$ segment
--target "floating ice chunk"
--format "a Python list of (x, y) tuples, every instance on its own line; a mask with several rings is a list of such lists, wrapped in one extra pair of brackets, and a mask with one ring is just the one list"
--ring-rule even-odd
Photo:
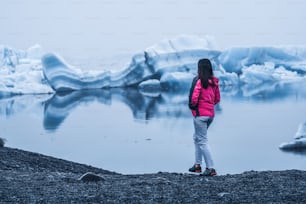
[[(189, 72), (195, 73), (197, 60), (203, 56), (214, 57), (220, 53), (219, 51), (202, 50), (214, 47), (212, 43), (206, 39), (202, 39), (184, 36), (183, 36), (170, 40), (162, 42), (146, 50), (145, 52), (134, 55), (131, 62), (128, 67), (120, 71), (112, 72), (97, 73), (94, 75), (86, 75), (64, 62), (64, 60), (54, 54), (48, 54), (43, 57), (42, 60), (44, 74), (50, 85), (55, 91), (90, 89), (94, 88), (115, 87), (121, 87), (137, 85), (146, 80), (151, 79), (161, 79), (164, 73)], [(164, 85), (169, 87), (170, 82), (166, 83), (165, 81)], [(180, 87), (185, 85), (184, 80)], [(178, 80), (176, 83), (180, 83)]]
[(297, 139), (290, 142), (284, 143), (282, 143), (279, 147), (280, 149), (285, 150), (299, 150), (306, 149), (306, 138), (299, 138), (301, 139)]
[(139, 53), (135, 55), (134, 55), (131, 62), (128, 66), (128, 67), (120, 71), (111, 73), (111, 80), (110, 87), (123, 87), (137, 85), (141, 82), (148, 79), (155, 74), (154, 70), (147, 64), (146, 59), (143, 53)]
[(183, 90), (190, 87), (193, 77), (196, 76), (190, 73), (178, 72), (172, 72), (170, 73), (166, 73), (162, 76), (160, 80), (161, 86), (163, 89), (170, 90)]
[(305, 75), (306, 73), (306, 61), (302, 61), (300, 62), (295, 62), (291, 64), (289, 65), (291, 66), (287, 66), (287, 69), (291, 71), (297, 72), (298, 74)]
[(54, 54), (50, 53), (45, 55), (42, 60), (44, 74), (50, 85), (54, 90), (59, 91), (71, 90), (94, 89), (104, 88), (111, 87), (124, 87), (128, 86), (137, 85), (148, 77), (152, 75), (150, 68), (145, 63), (144, 57), (138, 54), (133, 57), (132, 61), (129, 66), (125, 69), (121, 71), (113, 72), (108, 71), (98, 72), (89, 72), (85, 73), (80, 70), (75, 68), (68, 64), (60, 57)]
[(272, 62), (276, 65), (288, 64), (288, 62), (299, 61), (302, 59), (301, 56), (304, 56), (306, 52), (301, 50), (301, 53), (296, 53), (294, 54), (283, 49), (274, 47), (252, 47), (250, 48), (231, 48), (225, 51), (218, 57), (219, 61), (227, 72), (232, 72), (241, 73), (242, 67), (247, 67), (253, 65), (262, 65), (266, 62)]
[(217, 71), (214, 72), (216, 73), (214, 73), (217, 78), (219, 78), (219, 85), (222, 86), (229, 86), (238, 85), (239, 81), (238, 75), (235, 73), (226, 73), (228, 72), (221, 74)]
[(40, 64), (36, 64), (33, 62), (29, 64), (18, 64), (14, 69), (16, 70), (13, 72), (11, 72), (6, 69), (0, 71), (0, 92), (5, 93), (5, 92), (15, 94), (22, 94), (33, 93), (31, 94), (40, 93), (49, 93), (53, 92), (53, 91), (49, 85), (49, 84), (44, 81), (43, 73), (42, 72), (42, 68)]
[(148, 92), (152, 92), (156, 91), (159, 92), (161, 88), (160, 81), (156, 79), (150, 79), (152, 80), (148, 80), (140, 83), (139, 86), (138, 86), (140, 90)]
[(54, 54), (47, 54), (43, 56), (42, 61), (44, 74), (48, 82), (53, 89), (57, 91), (77, 90), (86, 89), (94, 89), (106, 87), (110, 87), (110, 76), (109, 72), (105, 72), (91, 76), (87, 76), (83, 74), (78, 70), (69, 65), (62, 59)]
[(39, 45), (35, 45), (26, 51), (14, 49), (10, 48), (6, 46), (0, 46), (0, 95), (5, 96), (18, 94), (37, 93), (49, 93), (53, 91), (49, 85), (44, 79), (40, 58), (42, 56), (43, 52)]
[(181, 35), (176, 37), (175, 38), (162, 40), (162, 41), (146, 49), (146, 52), (158, 55), (172, 53), (177, 52), (181, 52), (191, 50), (217, 50), (217, 46), (215, 41), (213, 37), (211, 36), (206, 36), (201, 38), (196, 36), (185, 35)]
[(155, 79), (149, 79), (151, 80), (147, 80), (140, 83), (138, 87), (141, 94), (145, 96), (154, 97), (158, 97), (161, 93), (161, 85), (159, 80)]
[(296, 139), (305, 138), (306, 138), (306, 120), (305, 122), (300, 124), (294, 138)]
[(196, 73), (197, 61), (201, 58), (208, 58), (212, 59), (217, 57), (221, 52), (216, 50), (216, 44), (212, 37), (206, 36), (205, 38), (201, 38), (194, 36), (183, 35), (172, 39), (167, 39), (160, 42), (146, 49), (145, 49), (144, 53), (146, 60), (147, 65), (155, 72), (161, 75), (166, 72), (190, 72)]
[(153, 90), (155, 91), (151, 90), (144, 90), (140, 89), (139, 92), (144, 96), (154, 98), (159, 97), (161, 95), (161, 91)]
[(282, 143), (279, 147), (280, 149), (285, 150), (293, 151), (306, 150), (306, 122), (305, 122), (301, 124), (300, 124), (296, 133), (294, 137), (294, 140), (290, 142), (284, 143)]
[(6, 46), (0, 46), (0, 67), (6, 66), (10, 67), (14, 67), (18, 64), (18, 60), (20, 57), (24, 57), (26, 55), (24, 51), (16, 50)]
[(6, 46), (0, 46), (0, 67), (15, 67), (20, 64), (30, 64), (33, 62), (38, 63), (36, 62), (40, 62), (40, 60), (44, 52), (41, 46), (37, 44), (36, 44), (25, 51), (23, 50), (14, 49)]
[(276, 68), (273, 62), (267, 62), (263, 64), (265, 65), (250, 65), (252, 66), (242, 68), (242, 74), (240, 77), (241, 82), (245, 83), (246, 84), (251, 84), (255, 85), (260, 84), (264, 82), (268, 82), (283, 81), (281, 82), (288, 81), (294, 81), (299, 80), (303, 78), (295, 72), (289, 71), (285, 69), (285, 68), (281, 66)]
[(224, 86), (229, 86), (238, 85), (239, 81), (239, 78), (237, 74), (233, 72), (232, 73), (226, 72), (222, 66), (220, 64), (217, 70), (216, 68), (214, 71), (214, 75), (219, 79), (219, 85)]
[(44, 52), (41, 46), (37, 44), (27, 49), (26, 53), (26, 57), (29, 59), (38, 59), (40, 60), (44, 53)]

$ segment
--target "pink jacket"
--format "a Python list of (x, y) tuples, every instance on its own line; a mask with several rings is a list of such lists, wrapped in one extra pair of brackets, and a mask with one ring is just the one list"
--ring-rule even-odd
[(216, 105), (220, 100), (220, 93), (219, 89), (218, 80), (216, 77), (213, 77), (213, 81), (209, 79), (209, 83), (213, 83), (216, 85), (214, 86), (209, 85), (207, 89), (206, 89), (202, 87), (200, 79), (198, 79), (193, 90), (191, 98), (191, 105), (193, 106), (197, 106), (196, 110), (191, 110), (194, 117), (195, 116), (208, 116), (212, 117), (215, 115), (214, 110), (214, 105)]

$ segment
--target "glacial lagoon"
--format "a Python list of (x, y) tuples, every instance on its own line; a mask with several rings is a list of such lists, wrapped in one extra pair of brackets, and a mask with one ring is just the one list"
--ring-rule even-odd
[[(192, 117), (187, 107), (188, 91), (145, 93), (133, 88), (113, 88), (82, 91), (65, 92), (53, 94), (21, 95), (0, 99), (0, 137), (6, 138), (6, 146), (41, 153), (47, 155), (90, 165), (125, 174), (148, 173), (163, 171), (185, 173), (193, 163), (194, 151), (192, 136), (193, 132)], [(220, 174), (235, 173), (252, 170), (273, 170), (296, 169), (306, 170), (306, 155), (302, 152), (283, 152), (277, 147), (284, 142), (288, 142), (292, 140), (299, 124), (306, 120), (306, 100), (305, 83), (296, 82), (289, 84), (263, 84), (259, 87), (249, 89), (245, 87), (231, 87), (221, 88), (221, 102), (216, 108), (216, 117), (209, 131), (209, 139), (217, 170)]]

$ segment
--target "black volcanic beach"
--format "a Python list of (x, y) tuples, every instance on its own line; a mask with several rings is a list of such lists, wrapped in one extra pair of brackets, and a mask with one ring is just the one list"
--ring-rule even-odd
[[(0, 147), (0, 202), (3, 203), (305, 203), (306, 201), (306, 171), (295, 170), (277, 171), (249, 171), (241, 174), (206, 177), (185, 173), (177, 173), (159, 172), (152, 174), (125, 175), (93, 167), (22, 150), (6, 147)], [(93, 177), (83, 177), (87, 173)]]

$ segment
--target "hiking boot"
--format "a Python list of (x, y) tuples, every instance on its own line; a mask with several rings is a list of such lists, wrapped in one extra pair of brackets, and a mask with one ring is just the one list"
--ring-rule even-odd
[(200, 175), (204, 176), (213, 176), (217, 175), (216, 170), (213, 168), (206, 168), (204, 172), (202, 172), (204, 173)]
[(195, 164), (195, 165), (190, 168), (189, 167), (189, 172), (200, 173), (202, 172), (201, 166), (199, 164)]

